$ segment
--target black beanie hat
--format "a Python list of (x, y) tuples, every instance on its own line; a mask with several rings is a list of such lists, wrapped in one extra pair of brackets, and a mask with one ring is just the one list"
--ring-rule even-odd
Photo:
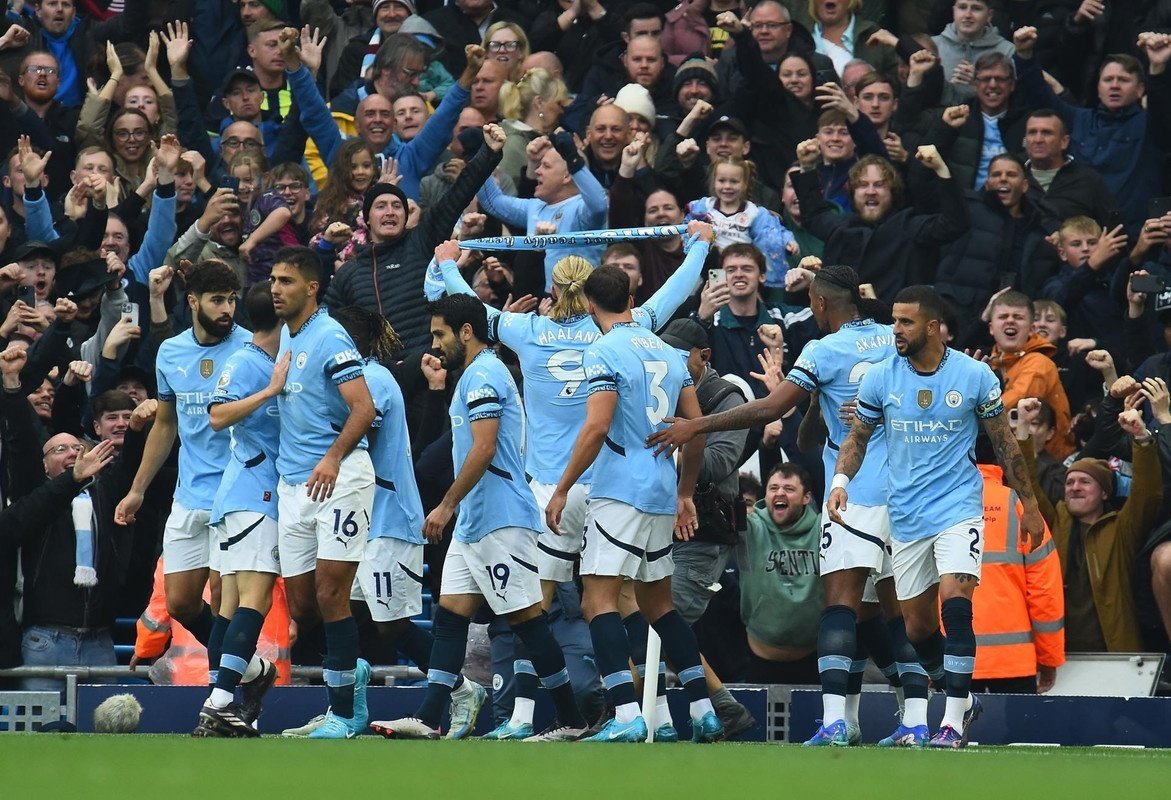
[(397, 196), (401, 202), (405, 212), (408, 208), (408, 198), (404, 191), (398, 186), (388, 183), (381, 182), (375, 184), (366, 191), (363, 201), (363, 217), (369, 225), (370, 210), (373, 204), (378, 197), (385, 194), (391, 194)]

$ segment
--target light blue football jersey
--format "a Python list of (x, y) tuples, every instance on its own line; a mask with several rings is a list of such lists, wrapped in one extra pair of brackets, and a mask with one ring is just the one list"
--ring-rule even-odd
[[(280, 430), (277, 402), (273, 397), (252, 413), (230, 427), (231, 455), (225, 467), (212, 509), (211, 524), (218, 524), (228, 512), (252, 511), (277, 519), (277, 499), (276, 492), (278, 479), (276, 463)], [(250, 342), (230, 356), (221, 372), (211, 399), (211, 405), (241, 400), (263, 390), (270, 382), (276, 361), (263, 349)]]
[(652, 433), (662, 428), (664, 417), (674, 416), (681, 390), (693, 383), (680, 353), (646, 329), (631, 322), (616, 324), (586, 350), (584, 362), (589, 394), (601, 391), (618, 392), (618, 400), (605, 442), (596, 461), (590, 496), (620, 501), (647, 513), (675, 515), (677, 508), (677, 473), (673, 459), (664, 456), (654, 457), (654, 450), (645, 447), (645, 440)]
[[(490, 319), (490, 338), (504, 344), (517, 354), (524, 379), (524, 403), (529, 425), (526, 446), (526, 469), (529, 476), (542, 483), (556, 484), (565, 470), (575, 441), (584, 422), (587, 391), (583, 361), (585, 349), (602, 335), (591, 317), (583, 314), (558, 321), (532, 313), (503, 312)], [(632, 310), (635, 322), (653, 331), (658, 321), (653, 309), (639, 307)], [(588, 486), (592, 480), (592, 466), (577, 482)]]
[(188, 510), (210, 510), (213, 505), (225, 465), (229, 459), (230, 435), (227, 431), (216, 432), (211, 429), (207, 409), (212, 399), (219, 375), (228, 358), (251, 340), (251, 333), (235, 325), (225, 338), (211, 345), (200, 344), (191, 328), (163, 342), (156, 355), (156, 377), (159, 401), (175, 403), (180, 445), (177, 484), (173, 498)]
[[(584, 422), (587, 393), (583, 363), (584, 350), (602, 334), (589, 315), (580, 315), (558, 321), (533, 313), (501, 312), (488, 305), (490, 339), (503, 343), (517, 354), (524, 379), (524, 401), (528, 425), (525, 456), (527, 475), (542, 483), (557, 484), (565, 470), (575, 441)], [(633, 321), (652, 331), (663, 325), (688, 298), (699, 282), (709, 247), (707, 243), (694, 241), (687, 250), (683, 263), (643, 305), (632, 309)], [(477, 296), (460, 274), (454, 261), (432, 265), (441, 276), (429, 278), (436, 296), (443, 291)], [(590, 485), (592, 478), (592, 466), (578, 480), (579, 484)]]
[[(785, 378), (808, 392), (821, 390), (820, 411), (828, 433), (823, 455), (826, 486), (830, 485), (835, 470), (839, 447), (850, 431), (838, 416), (841, 405), (856, 398), (862, 379), (872, 367), (896, 354), (892, 326), (879, 324), (872, 319), (849, 321), (837, 331), (807, 344)], [(879, 427), (870, 439), (865, 460), (849, 487), (850, 502), (865, 506), (882, 506), (887, 504), (886, 453), (885, 428)]]
[(523, 453), (525, 434), (525, 419), (517, 387), (509, 371), (490, 348), (486, 348), (466, 367), (456, 387), (450, 408), (454, 470), (458, 475), (473, 445), (471, 423), (481, 419), (500, 418), (495, 455), (483, 476), (461, 501), (454, 536), (457, 540), (469, 543), (477, 542), (493, 531), (506, 527), (520, 527), (539, 532), (543, 524), (535, 498), (524, 477)]
[[(305, 483), (321, 459), (333, 444), (349, 416), (349, 408), (337, 390), (340, 385), (363, 376), (363, 360), (346, 330), (322, 308), (309, 317), (296, 334), (291, 334), (287, 325), (282, 326), (279, 355), (292, 351), (292, 359), (284, 389), (277, 399), (281, 424), (277, 466), (280, 477), (289, 484)], [(368, 445), (364, 436), (355, 449), (364, 450)]]
[(369, 538), (389, 537), (419, 544), (425, 543), (422, 531), (424, 516), (413, 468), (413, 463), (402, 392), (391, 373), (374, 359), (367, 359), (363, 371), (374, 402), (376, 417), (369, 436), (369, 450), (375, 473), (375, 489)]
[(1000, 382), (987, 365), (949, 347), (936, 371), (930, 375), (916, 372), (908, 359), (897, 355), (875, 366), (864, 376), (859, 390), (858, 417), (869, 424), (886, 428), (889, 498), (888, 506), (893, 538), (903, 543), (931, 537), (964, 520), (983, 516), (983, 482), (973, 454), (981, 420), (993, 417), (1003, 412)]

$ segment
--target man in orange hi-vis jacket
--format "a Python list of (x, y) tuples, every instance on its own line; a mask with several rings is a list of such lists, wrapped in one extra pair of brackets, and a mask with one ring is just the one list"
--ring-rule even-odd
[[(163, 563), (161, 557), (156, 567), (153, 591), (148, 605), (138, 620), (134, 656), (131, 663), (133, 667), (142, 661), (159, 658), (165, 654), (171, 666), (165, 683), (177, 685), (206, 685), (208, 681), (207, 650), (180, 624), (171, 618), (167, 612), (163, 580)], [(279, 685), (288, 685), (291, 681), (290, 640), (289, 614), (283, 582), (278, 579), (273, 590), (272, 605), (261, 631), (257, 651), (277, 665)], [(210, 600), (210, 588), (204, 587), (204, 601)]]
[(1004, 484), (1002, 468), (982, 463), (978, 465), (984, 480), (985, 543), (980, 583), (973, 596), (973, 623), (977, 644), (972, 690), (1008, 693), (1044, 693), (1055, 684), (1056, 668), (1064, 664), (1064, 601), (1060, 563), (1054, 543), (1047, 526), (1040, 546), (1031, 553), (1020, 542), (1020, 518), (1023, 508), (1015, 493)]

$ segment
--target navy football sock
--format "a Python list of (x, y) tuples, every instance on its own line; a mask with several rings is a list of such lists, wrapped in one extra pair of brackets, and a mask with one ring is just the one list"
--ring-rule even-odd
[(354, 701), (355, 673), (359, 651), (359, 637), (357, 624), (352, 616), (338, 621), (324, 623), (324, 628), (327, 652), (323, 664), (323, 674), (326, 683), (330, 706), (334, 715), (348, 719), (354, 717)]
[[(586, 724), (577, 705), (562, 651), (548, 626), (546, 613), (542, 612), (539, 616), (511, 627), (513, 632), (520, 638), (529, 654), (531, 663), (542, 683), (550, 693), (555, 705), (558, 720), (561, 724), (574, 728), (585, 728)], [(517, 697), (522, 696), (521, 676), (517, 674)]]
[(201, 610), (189, 620), (178, 620), (194, 637), (198, 641), (206, 647), (208, 645), (215, 619), (215, 615), (208, 604), (204, 603)]
[[(627, 631), (631, 652), (631, 661), (641, 678), (645, 681), (647, 672), (646, 658), (647, 654), (647, 639), (649, 631), (649, 624), (640, 612), (634, 612), (622, 620)], [(666, 696), (666, 664), (660, 660), (656, 696)]]
[(937, 629), (925, 639), (911, 642), (918, 660), (930, 678), (936, 681), (941, 681), (944, 677), (944, 658), (945, 642), (941, 632)]
[(628, 667), (630, 649), (626, 631), (617, 611), (596, 615), (589, 624), (595, 655), (596, 663), (605, 685), (607, 696), (614, 707), (636, 702), (631, 672)]
[(823, 695), (846, 696), (851, 665), (857, 648), (856, 623), (856, 612), (848, 606), (836, 605), (825, 608), (822, 613), (819, 629), (817, 648), (818, 652), (818, 668), (821, 679)]
[(705, 700), (709, 697), (704, 669), (702, 665), (699, 648), (694, 633), (676, 610), (672, 609), (654, 622), (652, 626), (662, 639), (662, 649), (667, 659), (675, 668), (678, 676), (691, 701)]
[(952, 597), (941, 604), (941, 618), (947, 633), (944, 649), (945, 691), (948, 697), (959, 697), (966, 698), (969, 692), (975, 663), (976, 642), (973, 627), (972, 601), (963, 597)]
[(415, 663), (421, 671), (426, 672), (429, 668), (434, 641), (433, 635), (413, 622), (409, 622), (400, 634), (390, 642), (394, 647)]
[(223, 646), (225, 635), (231, 623), (230, 619), (217, 615), (214, 619), (206, 645), (208, 655), (209, 675), (209, 683), (212, 688), (216, 687)]
[(264, 622), (264, 616), (258, 610), (246, 607), (238, 607), (223, 637), (222, 652), (215, 688), (232, 693), (240, 682), (249, 662), (255, 653), (258, 639)]
[(428, 686), (424, 699), (415, 716), (432, 728), (438, 729), (442, 715), (450, 700), (451, 692), (458, 682), (465, 656), (470, 619), (440, 606), (437, 611), (433, 629), (434, 641), (428, 672)]
[(892, 686), (900, 686), (890, 629), (880, 616), (876, 616), (857, 622), (856, 627), (860, 651), (863, 647), (868, 651), (869, 657), (888, 679)]

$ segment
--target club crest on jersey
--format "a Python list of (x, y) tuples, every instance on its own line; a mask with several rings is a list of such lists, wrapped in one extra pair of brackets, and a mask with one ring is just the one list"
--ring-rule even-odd
[(933, 392), (929, 389), (920, 389), (917, 394), (917, 403), (921, 408), (926, 409), (931, 406), (933, 399)]
[(945, 396), (945, 404), (950, 408), (956, 408), (961, 405), (963, 398), (960, 392), (953, 390), (947, 392)]
[(210, 378), (214, 372), (214, 361), (211, 359), (200, 359), (199, 369), (200, 375), (205, 379)]
[(307, 360), (307, 353), (303, 351), (297, 355), (296, 360), (296, 366), (299, 370), (303, 368)]

